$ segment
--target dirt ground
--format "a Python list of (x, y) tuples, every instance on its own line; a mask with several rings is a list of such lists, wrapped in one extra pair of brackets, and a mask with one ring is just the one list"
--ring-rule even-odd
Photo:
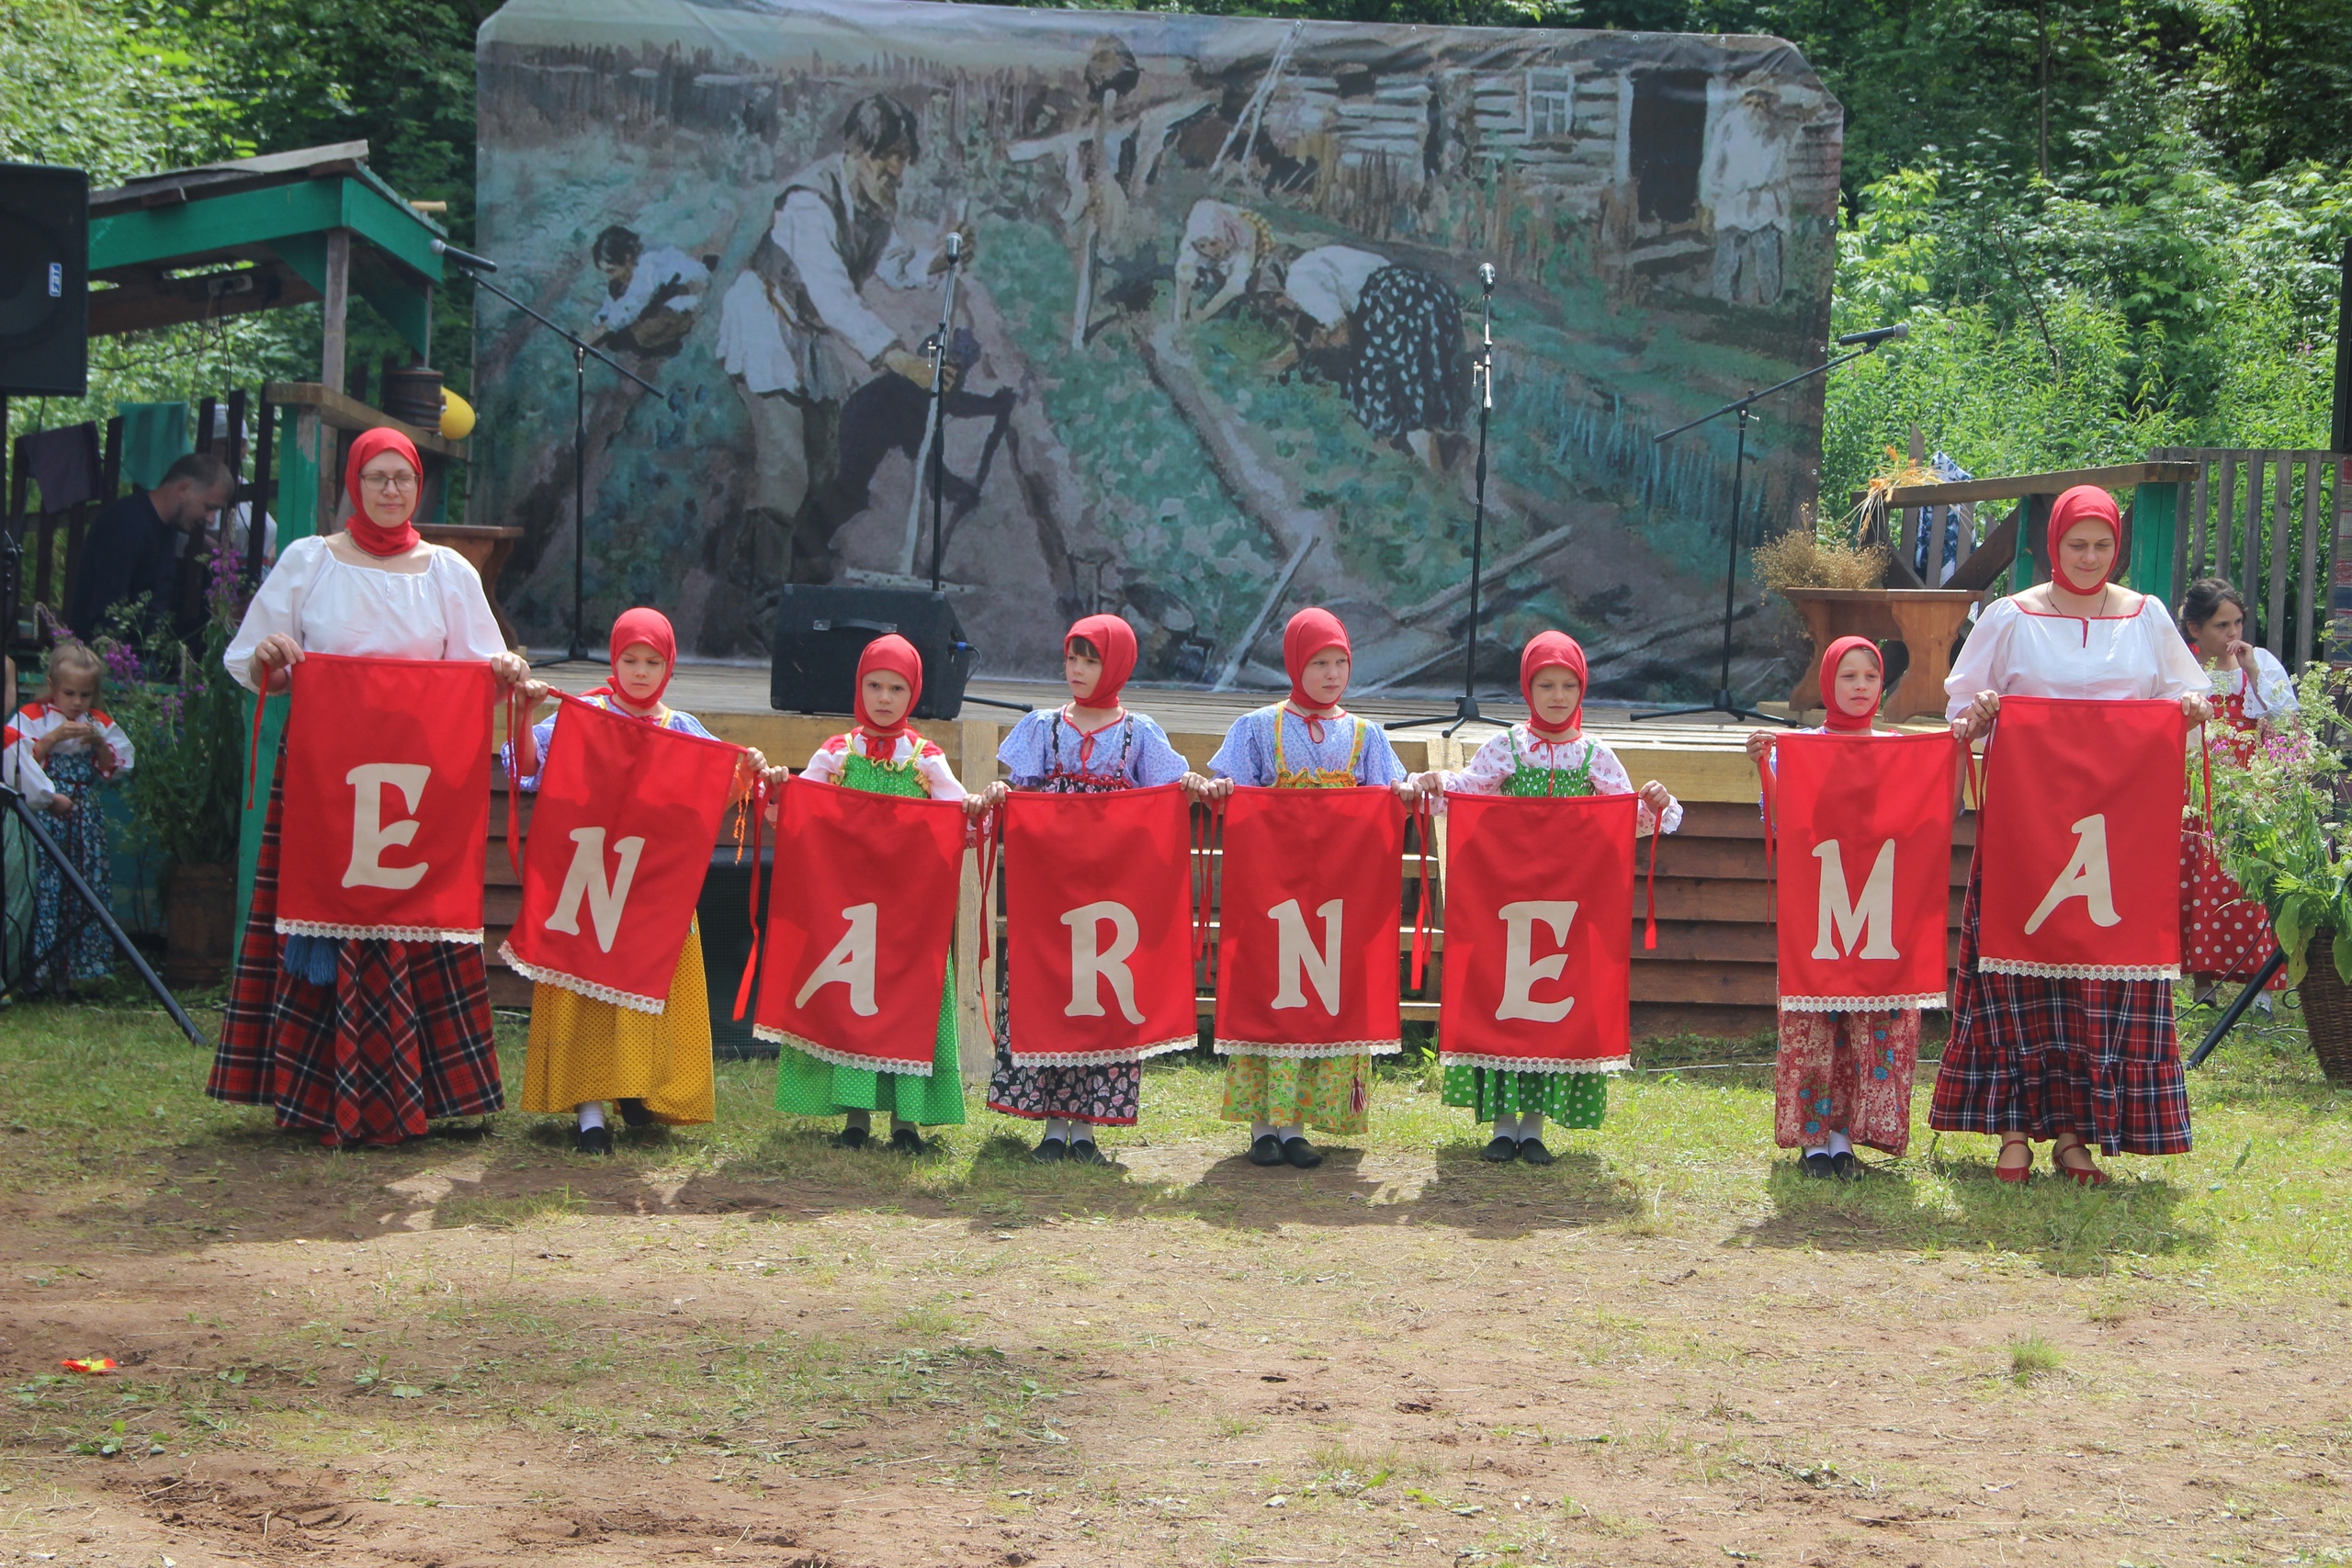
[[(1255, 1170), (1221, 1142), (1126, 1145), (1125, 1169), (1043, 1171), (1025, 1198), (923, 1195), (859, 1173), (891, 1156), (835, 1154), (801, 1133), (808, 1179), (777, 1182), (587, 1162), (511, 1134), (334, 1157), (261, 1136), (173, 1150), (137, 1173), (94, 1171), (83, 1195), (15, 1196), (0, 1222), (0, 1368), (12, 1393), (0, 1454), (0, 1554), (61, 1564), (333, 1563), (352, 1568), (709, 1562), (816, 1565), (1401, 1562), (1894, 1564), (2352, 1562), (2352, 1417), (2342, 1299), (2205, 1304), (2212, 1279), (2064, 1278), (2015, 1255), (1890, 1250), (1833, 1211), (1708, 1228), (1664, 1223), (1646, 1196), (1588, 1156), (1543, 1171), (1481, 1166), (1464, 1151), (1336, 1154), (1317, 1173)], [(103, 1380), (61, 1373), (59, 1358), (107, 1350), (127, 1364)]]

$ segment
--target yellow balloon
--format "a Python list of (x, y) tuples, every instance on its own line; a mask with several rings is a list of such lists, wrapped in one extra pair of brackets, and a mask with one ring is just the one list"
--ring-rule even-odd
[(439, 424), (439, 432), (446, 439), (463, 440), (475, 429), (477, 416), (474, 408), (459, 395), (445, 388), (443, 393), (444, 404)]

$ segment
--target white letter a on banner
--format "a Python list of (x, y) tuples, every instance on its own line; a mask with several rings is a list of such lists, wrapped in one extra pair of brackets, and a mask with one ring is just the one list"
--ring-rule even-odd
[(2072, 824), (2072, 831), (2078, 835), (2075, 853), (2024, 926), (2024, 934), (2033, 936), (2058, 907), (2070, 898), (2082, 896), (2086, 901), (2088, 917), (2094, 924), (2106, 929), (2121, 923), (2113, 903), (2104, 814), (2094, 814)]
[(794, 999), (795, 1007), (805, 1006), (812, 995), (828, 984), (842, 983), (849, 988), (851, 1011), (860, 1017), (871, 1017), (879, 1010), (874, 996), (878, 906), (872, 902), (845, 908), (841, 912), (849, 924), (846, 933), (803, 983)]

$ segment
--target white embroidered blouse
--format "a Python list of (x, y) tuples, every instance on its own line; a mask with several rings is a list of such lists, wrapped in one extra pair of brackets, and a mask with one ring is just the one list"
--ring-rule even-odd
[(2135, 615), (2086, 617), (2023, 611), (2013, 598), (2000, 599), (1983, 614), (1962, 647), (1945, 684), (1949, 717), (1959, 718), (1980, 692), (2071, 699), (2175, 699), (2209, 691), (2209, 677), (2181, 637), (2162, 601), (2143, 595)]
[[(940, 748), (910, 732), (896, 738), (889, 761), (900, 764), (914, 757), (918, 773), (931, 798), (963, 802), (967, 793), (956, 777)], [(845, 769), (851, 738), (846, 734), (831, 737), (818, 749), (799, 776), (814, 783), (837, 784)]]
[(289, 544), (255, 594), (223, 659), (232, 678), (253, 690), (250, 663), (254, 649), (268, 634), (288, 633), (306, 650), (334, 655), (422, 660), (485, 660), (506, 650), (475, 569), (454, 550), (433, 546), (425, 572), (410, 574), (354, 566), (336, 559), (323, 536), (311, 536)]

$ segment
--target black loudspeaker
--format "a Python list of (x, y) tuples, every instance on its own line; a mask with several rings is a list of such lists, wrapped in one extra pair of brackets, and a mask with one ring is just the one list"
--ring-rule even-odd
[(953, 719), (960, 714), (973, 651), (944, 592), (788, 583), (782, 588), (774, 634), (770, 702), (775, 710), (847, 715), (853, 711), (856, 666), (865, 645), (878, 637), (894, 632), (914, 644), (923, 666), (922, 691), (912, 716), (919, 719)]
[(0, 163), (0, 394), (84, 396), (87, 391), (88, 179), (85, 170)]

